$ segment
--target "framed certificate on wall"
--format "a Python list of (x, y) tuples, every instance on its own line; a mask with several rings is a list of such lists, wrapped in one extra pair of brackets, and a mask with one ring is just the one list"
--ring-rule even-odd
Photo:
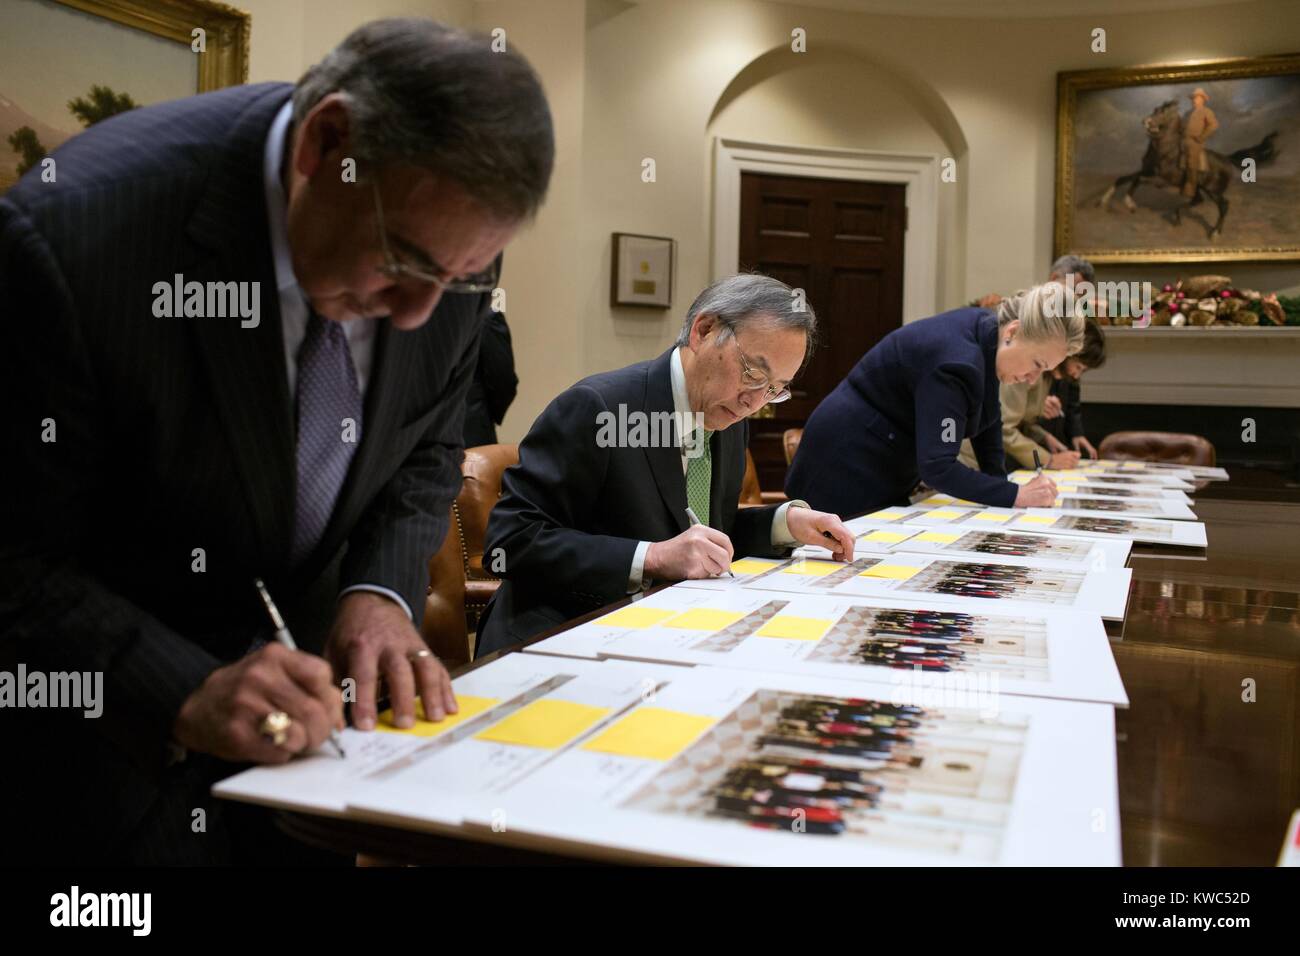
[(675, 239), (624, 233), (612, 233), (611, 306), (640, 306), (665, 309), (672, 306), (672, 289), (675, 253)]

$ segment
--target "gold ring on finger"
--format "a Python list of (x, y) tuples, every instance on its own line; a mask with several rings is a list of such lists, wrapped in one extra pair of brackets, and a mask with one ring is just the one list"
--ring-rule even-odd
[(278, 747), (283, 747), (287, 740), (289, 730), (293, 721), (285, 711), (272, 711), (262, 720), (259, 729), (261, 734), (269, 739)]

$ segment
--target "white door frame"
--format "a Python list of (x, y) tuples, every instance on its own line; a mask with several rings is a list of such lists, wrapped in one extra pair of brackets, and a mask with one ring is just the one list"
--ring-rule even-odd
[(938, 199), (936, 187), (938, 160), (937, 155), (794, 146), (714, 137), (714, 167), (712, 272), (715, 279), (739, 270), (740, 179), (742, 171), (775, 174), (905, 184), (908, 221), (904, 239), (903, 322), (934, 314), (937, 296)]

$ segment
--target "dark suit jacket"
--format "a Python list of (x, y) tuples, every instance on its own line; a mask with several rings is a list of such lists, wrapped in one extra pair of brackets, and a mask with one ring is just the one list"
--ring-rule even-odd
[(505, 314), (493, 311), (490, 307), (490, 294), (484, 296), (484, 304), (481, 311), (483, 323), (478, 362), (467, 398), (464, 431), (464, 443), (466, 448), (497, 443), (496, 425), (501, 423), (517, 392), (518, 379), (516, 375), (511, 337)]
[(1049, 394), (1057, 397), (1062, 403), (1062, 415), (1052, 419), (1041, 418), (1038, 424), (1070, 448), (1074, 437), (1086, 436), (1083, 420), (1081, 396), (1081, 386), (1076, 382), (1064, 376), (1053, 381), (1050, 388)]
[[(992, 313), (978, 308), (962, 308), (902, 326), (873, 347), (814, 411), (808, 421), (785, 483), (788, 495), (805, 499), (815, 509), (851, 516), (905, 500), (919, 479), (940, 492), (990, 505), (1012, 506), (1018, 487), (1005, 479), (999, 386), (995, 371), (998, 326)], [(977, 472), (956, 461), (963, 438), (971, 438), (982, 472)]]
[[(166, 745), (181, 703), (215, 668), (238, 658), (267, 626), (251, 581), (263, 576), (304, 649), (320, 650), (340, 587), (371, 582), (401, 594), (418, 616), (424, 607), (428, 558), (441, 544), (459, 485), (463, 402), (477, 354), (476, 298), (445, 295), (430, 321), (414, 332), (397, 332), (384, 323), (377, 337), (360, 444), (323, 541), (301, 567), (288, 566), (296, 477), (293, 406), (289, 394), (263, 187), (263, 151), (269, 125), (292, 87), (260, 83), (134, 110), (98, 124), (55, 151), (57, 183), (29, 174), (0, 201), (0, 297), (7, 318), (0, 355), (5, 434), (0, 499), (14, 509), (0, 527), (0, 665), (24, 660), (29, 669), (104, 671), (104, 716), (71, 722), (27, 710), (32, 755), (58, 754), (29, 776), (30, 798), (20, 818), (31, 828), (49, 819), (46, 860), (64, 859), (48, 848), (63, 839), (66, 852), (111, 859), (207, 859), (185, 819), (161, 822), (149, 816), (166, 803), (181, 771), (165, 768)], [(238, 318), (155, 318), (153, 285), (178, 273), (187, 281), (260, 281), (261, 324), (243, 329)], [(43, 423), (53, 423), (58, 441), (42, 441)]]
[[(504, 473), (502, 496), (491, 514), (486, 535), (485, 565), (491, 561), (495, 549), (502, 548), (504, 580), (480, 623), (477, 651), (480, 655), (519, 641), (627, 595), (630, 568), (638, 543), (671, 539), (688, 528), (686, 489), (678, 443), (657, 447), (600, 447), (598, 417), (607, 412), (618, 417), (620, 404), (630, 412), (673, 412), (669, 350), (657, 359), (589, 377), (563, 392), (542, 412), (520, 446), (520, 463)], [(742, 421), (711, 436), (712, 474), (709, 524), (730, 535), (736, 556), (785, 554), (771, 545), (771, 526), (775, 507), (737, 509), (744, 472), (748, 424)]]

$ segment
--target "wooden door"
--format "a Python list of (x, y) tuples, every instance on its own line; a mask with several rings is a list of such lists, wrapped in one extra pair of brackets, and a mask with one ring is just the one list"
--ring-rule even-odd
[(801, 427), (818, 403), (836, 386), (859, 359), (902, 320), (903, 245), (906, 224), (905, 185), (742, 172), (739, 269), (767, 274), (807, 293), (807, 300), (817, 313), (820, 331), (818, 348), (794, 384), (790, 401), (764, 409), (763, 416), (750, 419), (750, 444), (763, 490), (781, 490), (786, 468), (781, 434), (788, 428)]

